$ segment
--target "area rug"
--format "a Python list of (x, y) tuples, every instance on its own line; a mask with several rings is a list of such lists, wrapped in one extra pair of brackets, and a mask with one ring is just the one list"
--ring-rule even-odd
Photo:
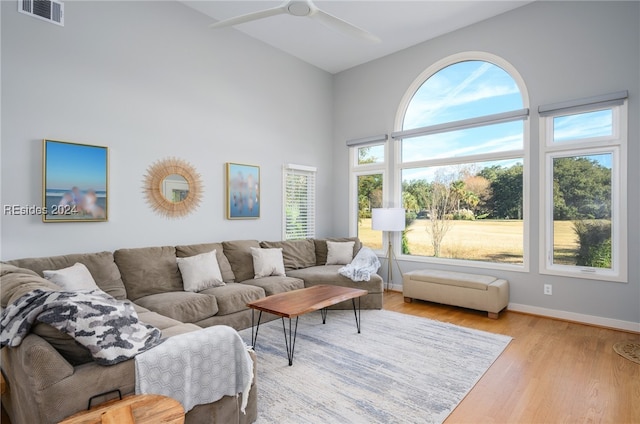
[[(427, 319), (383, 310), (362, 310), (361, 323), (361, 334), (357, 334), (353, 311), (340, 311), (330, 310), (324, 326), (319, 311), (300, 317), (293, 366), (288, 365), (281, 319), (260, 326), (256, 349), (258, 360), (258, 424), (280, 423), (442, 423), (510, 343), (511, 337), (484, 332)], [(251, 328), (239, 332), (249, 345), (251, 338)]]
[(623, 357), (635, 363), (640, 364), (640, 343), (636, 343), (629, 341), (624, 342), (618, 342), (613, 345), (614, 351)]

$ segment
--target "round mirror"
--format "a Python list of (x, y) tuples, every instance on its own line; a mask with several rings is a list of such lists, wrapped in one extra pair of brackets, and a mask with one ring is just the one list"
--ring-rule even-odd
[(202, 185), (200, 176), (190, 164), (180, 159), (174, 158), (168, 158), (156, 162), (147, 169), (144, 190), (147, 200), (153, 210), (167, 217), (179, 217), (184, 216), (196, 209), (199, 204), (202, 193)]
[(187, 180), (182, 175), (176, 174), (171, 174), (163, 179), (162, 184), (162, 193), (165, 198), (169, 201), (173, 203), (178, 203), (184, 201), (188, 197), (189, 189), (189, 184)]

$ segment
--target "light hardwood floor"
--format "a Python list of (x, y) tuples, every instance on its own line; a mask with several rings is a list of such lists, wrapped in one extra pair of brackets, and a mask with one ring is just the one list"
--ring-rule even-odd
[(640, 424), (640, 365), (623, 358), (613, 351), (612, 347), (615, 342), (630, 340), (640, 343), (640, 334), (625, 332), (507, 311), (501, 313), (498, 320), (490, 319), (482, 312), (421, 301), (405, 303), (402, 294), (397, 292), (385, 292), (384, 309), (428, 318), (513, 337), (512, 342), (445, 422), (446, 424), (463, 423), (587, 423)]

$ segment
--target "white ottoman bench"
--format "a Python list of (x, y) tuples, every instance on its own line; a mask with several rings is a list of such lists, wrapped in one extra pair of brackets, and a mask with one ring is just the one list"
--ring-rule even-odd
[(489, 318), (497, 319), (500, 311), (507, 307), (509, 300), (509, 282), (505, 280), (490, 276), (448, 271), (430, 270), (417, 270), (403, 274), (403, 293), (405, 302), (410, 303), (413, 299), (417, 299), (473, 309), (487, 311)]

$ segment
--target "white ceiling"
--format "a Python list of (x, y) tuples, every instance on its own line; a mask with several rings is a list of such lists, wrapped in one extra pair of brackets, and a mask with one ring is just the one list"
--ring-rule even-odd
[[(238, 25), (232, 28), (210, 29), (223, 35), (227, 31), (238, 30), (331, 73), (336, 73), (387, 55), (441, 35), (528, 4), (531, 0), (511, 0), (489, 1), (483, 0), (461, 1), (439, 1), (423, 0), (401, 1), (377, 0), (318, 0), (313, 3), (320, 9), (349, 22), (378, 36), (382, 42), (374, 43), (344, 34), (327, 27), (310, 17), (295, 17), (287, 14), (274, 16)], [(181, 2), (211, 17), (211, 23), (221, 20), (282, 5), (283, 1), (258, 1), (186, 0)]]

